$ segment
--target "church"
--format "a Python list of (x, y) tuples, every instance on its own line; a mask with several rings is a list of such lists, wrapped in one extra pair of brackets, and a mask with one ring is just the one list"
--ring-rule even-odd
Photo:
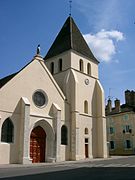
[(8, 164), (17, 163), (24, 164), (50, 162), (71, 161), (82, 160), (88, 158), (96, 158), (100, 157), (105, 158), (109, 157), (108, 156), (106, 130), (106, 123), (104, 97), (104, 92), (99, 80), (98, 73), (98, 67), (99, 61), (94, 56), (83, 37), (74, 20), (71, 16), (69, 16), (52, 44), (45, 57), (41, 57), (39, 46), (36, 54), (31, 61), (24, 67), (20, 71), (0, 79), (0, 164)]

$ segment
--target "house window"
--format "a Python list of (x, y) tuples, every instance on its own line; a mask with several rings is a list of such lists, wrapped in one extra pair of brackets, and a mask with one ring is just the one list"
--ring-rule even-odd
[(110, 129), (110, 134), (113, 134), (114, 132), (114, 127), (110, 127), (109, 131)]
[(125, 125), (124, 130), (123, 128), (123, 133), (132, 133), (132, 129), (131, 129), (130, 125)]
[(63, 145), (67, 145), (68, 137), (68, 131), (66, 126), (64, 124), (61, 128), (61, 144)]
[(84, 103), (84, 113), (88, 114), (88, 101), (85, 100)]
[(123, 120), (127, 121), (129, 119), (128, 114), (126, 114), (123, 116)]
[(131, 141), (130, 140), (126, 140), (125, 143), (125, 147), (126, 149), (130, 149), (131, 147)]
[(59, 70), (61, 73), (62, 69), (62, 59), (59, 59)]
[(12, 122), (10, 118), (7, 118), (4, 122), (2, 126), (1, 139), (2, 142), (12, 143), (13, 142), (14, 134), (14, 127)]
[(54, 73), (54, 62), (51, 62), (50, 67), (52, 76)]
[(125, 131), (128, 132), (129, 132), (130, 126), (128, 125), (125, 126)]
[(85, 128), (85, 134), (88, 134), (88, 128)]
[(80, 71), (83, 72), (83, 60), (80, 59), (79, 65), (80, 67)]
[(125, 127), (125, 131), (128, 132), (130, 132), (130, 125), (126, 125)]
[(114, 141), (110, 141), (110, 149), (114, 149), (115, 147)]
[(90, 75), (91, 75), (91, 66), (89, 62), (87, 65), (87, 74)]

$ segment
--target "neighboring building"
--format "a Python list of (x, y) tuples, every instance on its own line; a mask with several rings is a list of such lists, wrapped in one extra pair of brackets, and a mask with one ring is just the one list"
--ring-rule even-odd
[(38, 45), (37, 54), (31, 62), (18, 72), (8, 76), (0, 80), (0, 163), (20, 163), (51, 162), (71, 160), (78, 160), (88, 158), (107, 157), (107, 147), (106, 126), (106, 122), (104, 106), (104, 93), (98, 77), (98, 62), (92, 53), (75, 23), (72, 17), (68, 17), (66, 21), (49, 50), (44, 59), (39, 54), (40, 50)]
[(107, 125), (107, 138), (110, 145), (109, 151), (110, 153), (110, 155), (130, 155), (135, 154), (135, 92), (127, 90), (126, 92), (125, 90), (125, 104), (120, 105), (120, 100), (116, 99), (115, 102), (115, 106), (116, 107), (112, 108), (112, 103), (110, 99), (109, 98), (108, 103), (106, 107)]

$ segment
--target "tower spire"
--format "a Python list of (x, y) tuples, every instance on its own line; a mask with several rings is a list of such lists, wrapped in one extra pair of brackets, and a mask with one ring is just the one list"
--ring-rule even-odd
[(71, 16), (72, 10), (72, 0), (69, 0), (69, 16)]

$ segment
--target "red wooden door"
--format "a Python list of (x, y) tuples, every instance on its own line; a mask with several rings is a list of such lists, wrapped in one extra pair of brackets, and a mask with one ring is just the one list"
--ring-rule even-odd
[(85, 157), (88, 158), (88, 144), (85, 144)]
[(30, 156), (32, 160), (33, 163), (45, 162), (45, 150), (46, 138), (46, 134), (44, 130), (39, 126), (35, 128), (34, 128), (31, 133), (30, 140)]

